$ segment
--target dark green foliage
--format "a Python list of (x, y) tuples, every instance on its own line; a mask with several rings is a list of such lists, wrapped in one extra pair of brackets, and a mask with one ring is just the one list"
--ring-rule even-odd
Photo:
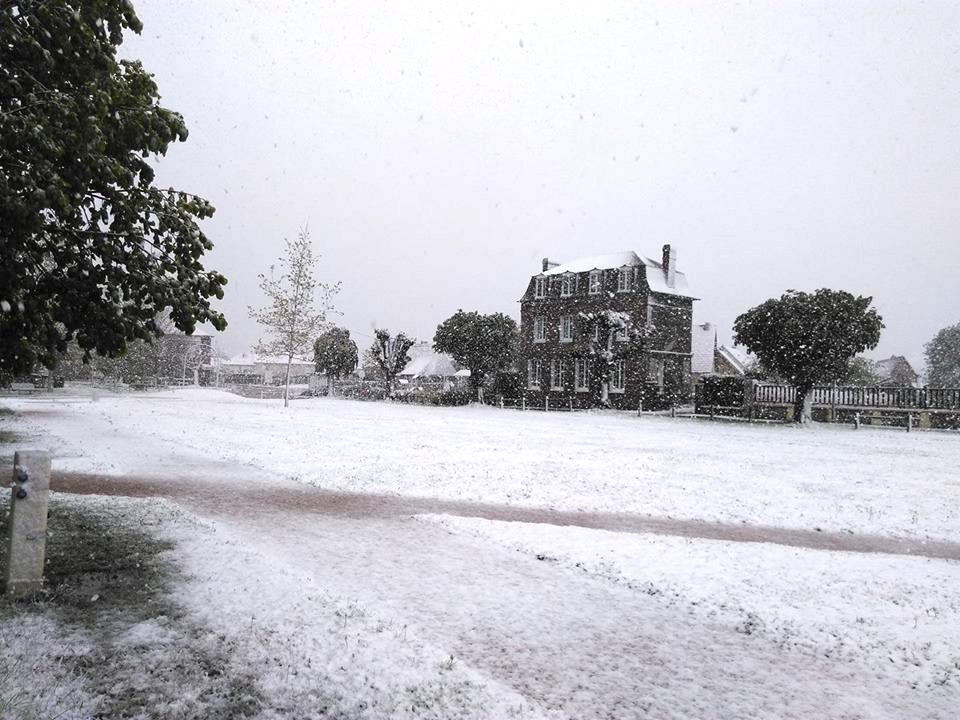
[(851, 360), (857, 353), (876, 347), (884, 324), (876, 310), (870, 307), (873, 298), (853, 295), (844, 291), (821, 289), (813, 293), (790, 290), (778, 299), (771, 299), (740, 315), (734, 322), (735, 343), (745, 345), (769, 371), (784, 378), (796, 387), (797, 404), (796, 421), (801, 421), (801, 409), (810, 390), (817, 384), (838, 381), (846, 375)]
[(349, 374), (358, 366), (358, 349), (356, 343), (351, 339), (349, 330), (343, 328), (335, 327), (320, 335), (314, 343), (314, 360), (317, 371), (323, 373), (332, 378), (339, 378)]
[(864, 386), (875, 386), (879, 385), (881, 378), (877, 373), (873, 363), (860, 355), (851, 359), (847, 371), (842, 378), (838, 378), (838, 382), (843, 385)]
[(458, 364), (470, 370), (470, 384), (473, 389), (480, 387), (489, 374), (509, 367), (516, 360), (518, 348), (518, 327), (513, 319), (501, 313), (482, 315), (475, 311), (465, 312), (461, 309), (438, 326), (433, 341), (433, 347), (438, 352), (449, 354)]
[(122, 0), (94, 0), (69, 4), (62, 0), (26, 1), (4, 4), (0, 17), (0, 372), (27, 373), (37, 361), (51, 367), (73, 338), (82, 350), (106, 356), (122, 355), (129, 341), (157, 336), (156, 318), (166, 310), (177, 328), (189, 334), (204, 321), (222, 330), (227, 322), (209, 303), (210, 297), (222, 298), (226, 278), (201, 265), (202, 255), (213, 247), (196, 222), (212, 215), (215, 209), (204, 199), (178, 190), (156, 188), (148, 158), (165, 154), (170, 143), (187, 139), (187, 130), (181, 115), (160, 106), (157, 86), (139, 62), (116, 59), (125, 28), (138, 33), (142, 27), (130, 4)]
[(925, 349), (928, 377), (927, 384), (932, 387), (960, 388), (960, 323), (939, 331), (930, 342), (925, 345)]
[(506, 399), (518, 399), (522, 397), (524, 388), (524, 375), (522, 372), (500, 371), (495, 374), (491, 392), (494, 397), (500, 396)]

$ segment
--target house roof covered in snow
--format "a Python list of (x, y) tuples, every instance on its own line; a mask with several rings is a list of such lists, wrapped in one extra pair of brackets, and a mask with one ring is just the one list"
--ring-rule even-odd
[(429, 343), (423, 342), (414, 345), (407, 351), (410, 359), (399, 375), (403, 377), (451, 377), (458, 376), (458, 369), (452, 358), (448, 355), (434, 351)]
[(749, 353), (738, 348), (730, 348), (721, 345), (717, 349), (717, 353), (721, 355), (731, 366), (741, 374), (745, 374), (751, 361), (751, 357)]
[(551, 276), (583, 272), (594, 270), (608, 270), (628, 266), (645, 265), (647, 281), (651, 291), (659, 293), (689, 297), (693, 297), (684, 273), (678, 270), (674, 272), (674, 284), (671, 288), (667, 283), (667, 275), (660, 262), (638, 255), (632, 251), (623, 251), (615, 253), (585, 257), (554, 266), (543, 272), (542, 276)]

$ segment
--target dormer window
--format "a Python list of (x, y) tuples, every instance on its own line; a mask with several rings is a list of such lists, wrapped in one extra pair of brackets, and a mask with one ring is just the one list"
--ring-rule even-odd
[(535, 278), (534, 293), (534, 297), (538, 299), (544, 298), (546, 295), (547, 279), (543, 276)]
[(599, 294), (601, 290), (602, 280), (602, 271), (598, 270), (590, 271), (589, 280), (589, 294)]
[(627, 266), (619, 269), (618, 272), (617, 292), (628, 292), (631, 288), (631, 277), (633, 269), (632, 267)]
[(561, 279), (561, 284), (560, 293), (562, 297), (568, 297), (574, 294), (576, 290), (576, 284), (577, 276), (574, 274), (563, 275)]

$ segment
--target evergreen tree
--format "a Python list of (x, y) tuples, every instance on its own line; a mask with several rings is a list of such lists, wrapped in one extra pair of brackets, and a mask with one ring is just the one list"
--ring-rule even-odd
[(489, 374), (508, 369), (516, 358), (518, 346), (518, 330), (514, 319), (501, 313), (482, 315), (476, 312), (465, 312), (461, 309), (438, 326), (433, 341), (434, 350), (448, 354), (460, 365), (470, 370), (470, 386), (477, 393)]
[(942, 329), (925, 346), (925, 352), (928, 378), (927, 385), (935, 387), (960, 388), (960, 322), (958, 324)]
[(349, 330), (342, 328), (334, 327), (319, 336), (314, 344), (314, 361), (317, 372), (324, 373), (328, 379), (328, 393), (332, 395), (334, 386), (334, 380), (349, 374), (358, 366), (358, 349), (356, 343), (351, 339)]
[(771, 299), (740, 315), (734, 322), (735, 343), (745, 345), (765, 368), (792, 383), (796, 389), (795, 416), (796, 422), (809, 422), (811, 417), (812, 388), (817, 384), (838, 381), (848, 373), (851, 359), (860, 352), (876, 347), (884, 324), (877, 311), (870, 307), (873, 298), (853, 295), (844, 291), (821, 289), (813, 293), (790, 290), (778, 299)]

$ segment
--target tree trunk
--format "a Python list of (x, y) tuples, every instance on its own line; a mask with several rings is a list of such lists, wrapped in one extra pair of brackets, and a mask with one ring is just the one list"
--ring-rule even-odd
[(284, 406), (285, 408), (289, 406), (289, 391), (290, 373), (292, 361), (292, 355), (288, 355), (288, 360), (285, 372), (284, 391)]
[(794, 404), (794, 422), (806, 425), (812, 423), (813, 387), (803, 387), (797, 386)]

